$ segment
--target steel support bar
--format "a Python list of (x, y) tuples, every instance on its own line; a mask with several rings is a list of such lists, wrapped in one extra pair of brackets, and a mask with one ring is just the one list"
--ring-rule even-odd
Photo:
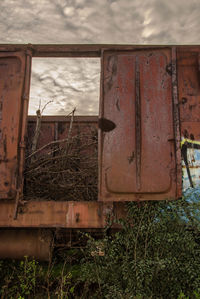
[(62, 228), (104, 228), (106, 225), (108, 217), (115, 215), (116, 218), (121, 218), (124, 214), (124, 209), (125, 205), (122, 203), (86, 202), (66, 202), (44, 201), (35, 201), (27, 202), (23, 204), (19, 205), (17, 219), (13, 219), (13, 217), (15, 206), (14, 202), (10, 202), (2, 201), (0, 204), (0, 227), (8, 227), (13, 228), (17, 227), (22, 228), (53, 228), (57, 227)]
[(18, 44), (12, 45), (6, 44), (2, 44), (0, 47), (0, 52), (18, 51), (25, 50), (31, 50), (33, 57), (101, 57), (101, 53), (103, 49), (113, 50), (111, 51), (119, 50), (124, 51), (145, 49), (146, 48), (151, 49), (167, 47), (166, 46), (154, 45), (148, 46), (150, 45), (129, 45), (95, 44), (60, 44), (54, 45), (56, 44)]

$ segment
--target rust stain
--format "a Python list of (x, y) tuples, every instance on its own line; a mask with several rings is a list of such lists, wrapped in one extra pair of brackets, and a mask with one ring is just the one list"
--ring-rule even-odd
[(106, 79), (105, 92), (107, 92), (112, 88), (115, 78), (115, 77), (117, 73), (117, 56), (113, 55), (112, 55), (108, 57), (108, 61), (107, 66), (108, 77)]
[(7, 158), (7, 135), (5, 135), (3, 139), (3, 146), (4, 156), (4, 160), (8, 159)]
[(80, 220), (80, 213), (76, 213), (75, 218), (76, 223), (78, 223)]
[(117, 98), (116, 105), (118, 111), (120, 112), (119, 99), (120, 98)]
[(132, 150), (132, 154), (127, 158), (129, 162), (130, 165), (134, 160), (135, 156), (135, 152), (133, 151)]
[(187, 103), (187, 98), (186, 97), (182, 97), (181, 101), (181, 105), (182, 103), (183, 105)]
[(172, 76), (173, 70), (173, 68), (172, 63), (168, 63), (170, 64), (167, 64), (166, 68), (166, 72), (171, 76)]

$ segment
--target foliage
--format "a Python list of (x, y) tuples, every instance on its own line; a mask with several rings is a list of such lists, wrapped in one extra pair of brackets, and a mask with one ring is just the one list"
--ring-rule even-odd
[(66, 267), (66, 260), (63, 265), (62, 263), (56, 264), (54, 262), (46, 263), (40, 263), (34, 260), (29, 260), (26, 256), (23, 261), (1, 261), (0, 265), (2, 265), (1, 280), (1, 285), (0, 292), (1, 298), (17, 299), (34, 298), (56, 298), (61, 299), (68, 298), (72, 298), (73, 296), (75, 286), (72, 281), (73, 277), (72, 273)]
[(1, 261), (2, 265), (1, 278), (1, 282), (4, 282), (1, 286), (1, 296), (7, 298), (7, 297), (12, 298), (21, 298), (21, 299), (31, 294), (35, 294), (36, 288), (36, 276), (39, 276), (40, 270), (40, 268), (38, 264), (39, 263), (34, 260), (30, 260), (30, 262), (27, 257), (22, 261), (18, 262), (18, 263), (14, 261), (11, 263), (7, 262), (9, 261), (3, 262)]
[(119, 221), (123, 229), (118, 232), (113, 237), (105, 235), (101, 245), (105, 253), (104, 255), (94, 254), (90, 252), (98, 252), (99, 244), (94, 239), (90, 238), (88, 242), (88, 253), (83, 262), (82, 269), (82, 278), (88, 286), (96, 285), (96, 291), (93, 298), (177, 298), (182, 293), (185, 297), (190, 296), (195, 299), (194, 290), (197, 295), (200, 290), (200, 248), (199, 244), (200, 228), (198, 217), (194, 217), (194, 215), (199, 215), (200, 204), (183, 198), (177, 201), (129, 203), (127, 211), (127, 219)]

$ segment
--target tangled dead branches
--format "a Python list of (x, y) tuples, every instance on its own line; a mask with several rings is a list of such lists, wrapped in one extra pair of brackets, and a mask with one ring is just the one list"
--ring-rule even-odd
[[(91, 127), (89, 132), (82, 133), (80, 128), (79, 133), (74, 134), (72, 129), (73, 121), (73, 113), (72, 115), (70, 125), (68, 129), (68, 134), (65, 139), (53, 141), (32, 152), (31, 153), (32, 146), (31, 142), (27, 151), (25, 170), (25, 176), (24, 193), (26, 200), (32, 199), (49, 200), (59, 200), (90, 201), (97, 200), (97, 179), (98, 165), (97, 132), (96, 128)], [(34, 133), (40, 135), (36, 132)]]

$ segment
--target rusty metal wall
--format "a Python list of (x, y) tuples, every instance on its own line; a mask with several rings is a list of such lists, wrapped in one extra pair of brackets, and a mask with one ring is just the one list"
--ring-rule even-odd
[[(70, 125), (71, 118), (62, 116), (43, 116), (42, 119), (40, 134), (37, 147), (39, 148), (47, 144), (52, 141), (57, 140), (64, 139), (67, 137)], [(98, 116), (75, 116), (73, 120), (72, 130), (71, 134), (74, 135), (82, 133), (83, 134), (91, 134), (91, 129), (97, 129), (98, 120)], [(36, 116), (28, 116), (27, 137), (27, 143), (29, 148), (33, 137), (36, 123)]]
[[(180, 149), (182, 149), (183, 162), (183, 184), (185, 179), (185, 187), (199, 185), (200, 133), (199, 127), (200, 115), (200, 66), (200, 46), (164, 46), (160, 47), (96, 45), (49, 45), (1, 45), (0, 50), (0, 198), (5, 199), (15, 198), (16, 193), (22, 185), (24, 152), (25, 146), (24, 142), (29, 86), (31, 56), (44, 57), (102, 57), (101, 98), (99, 126), (99, 138), (100, 200), (110, 201), (143, 200), (160, 200), (168, 198), (178, 198), (181, 194), (181, 183), (180, 168), (181, 164)], [(59, 202), (43, 203), (24, 203), (24, 207), (19, 204), (19, 213), (16, 220), (14, 216), (16, 209), (15, 201), (9, 201), (9, 206), (1, 199), (0, 220), (0, 227), (29, 227), (101, 227), (105, 224), (102, 216), (98, 216), (101, 203), (95, 203), (93, 208), (89, 207), (89, 203), (77, 203), (66, 219), (66, 211), (68, 204), (64, 207)], [(68, 131), (69, 120), (59, 117), (44, 117), (42, 132), (39, 142), (39, 147), (50, 141), (65, 137)], [(88, 123), (92, 126), (97, 126), (97, 118), (81, 118), (77, 119), (77, 127), (81, 125), (82, 130), (87, 131)], [(29, 136), (33, 135), (35, 119), (30, 117), (28, 126)], [(120, 201), (117, 210), (120, 214)], [(38, 216), (42, 213), (43, 217)]]

